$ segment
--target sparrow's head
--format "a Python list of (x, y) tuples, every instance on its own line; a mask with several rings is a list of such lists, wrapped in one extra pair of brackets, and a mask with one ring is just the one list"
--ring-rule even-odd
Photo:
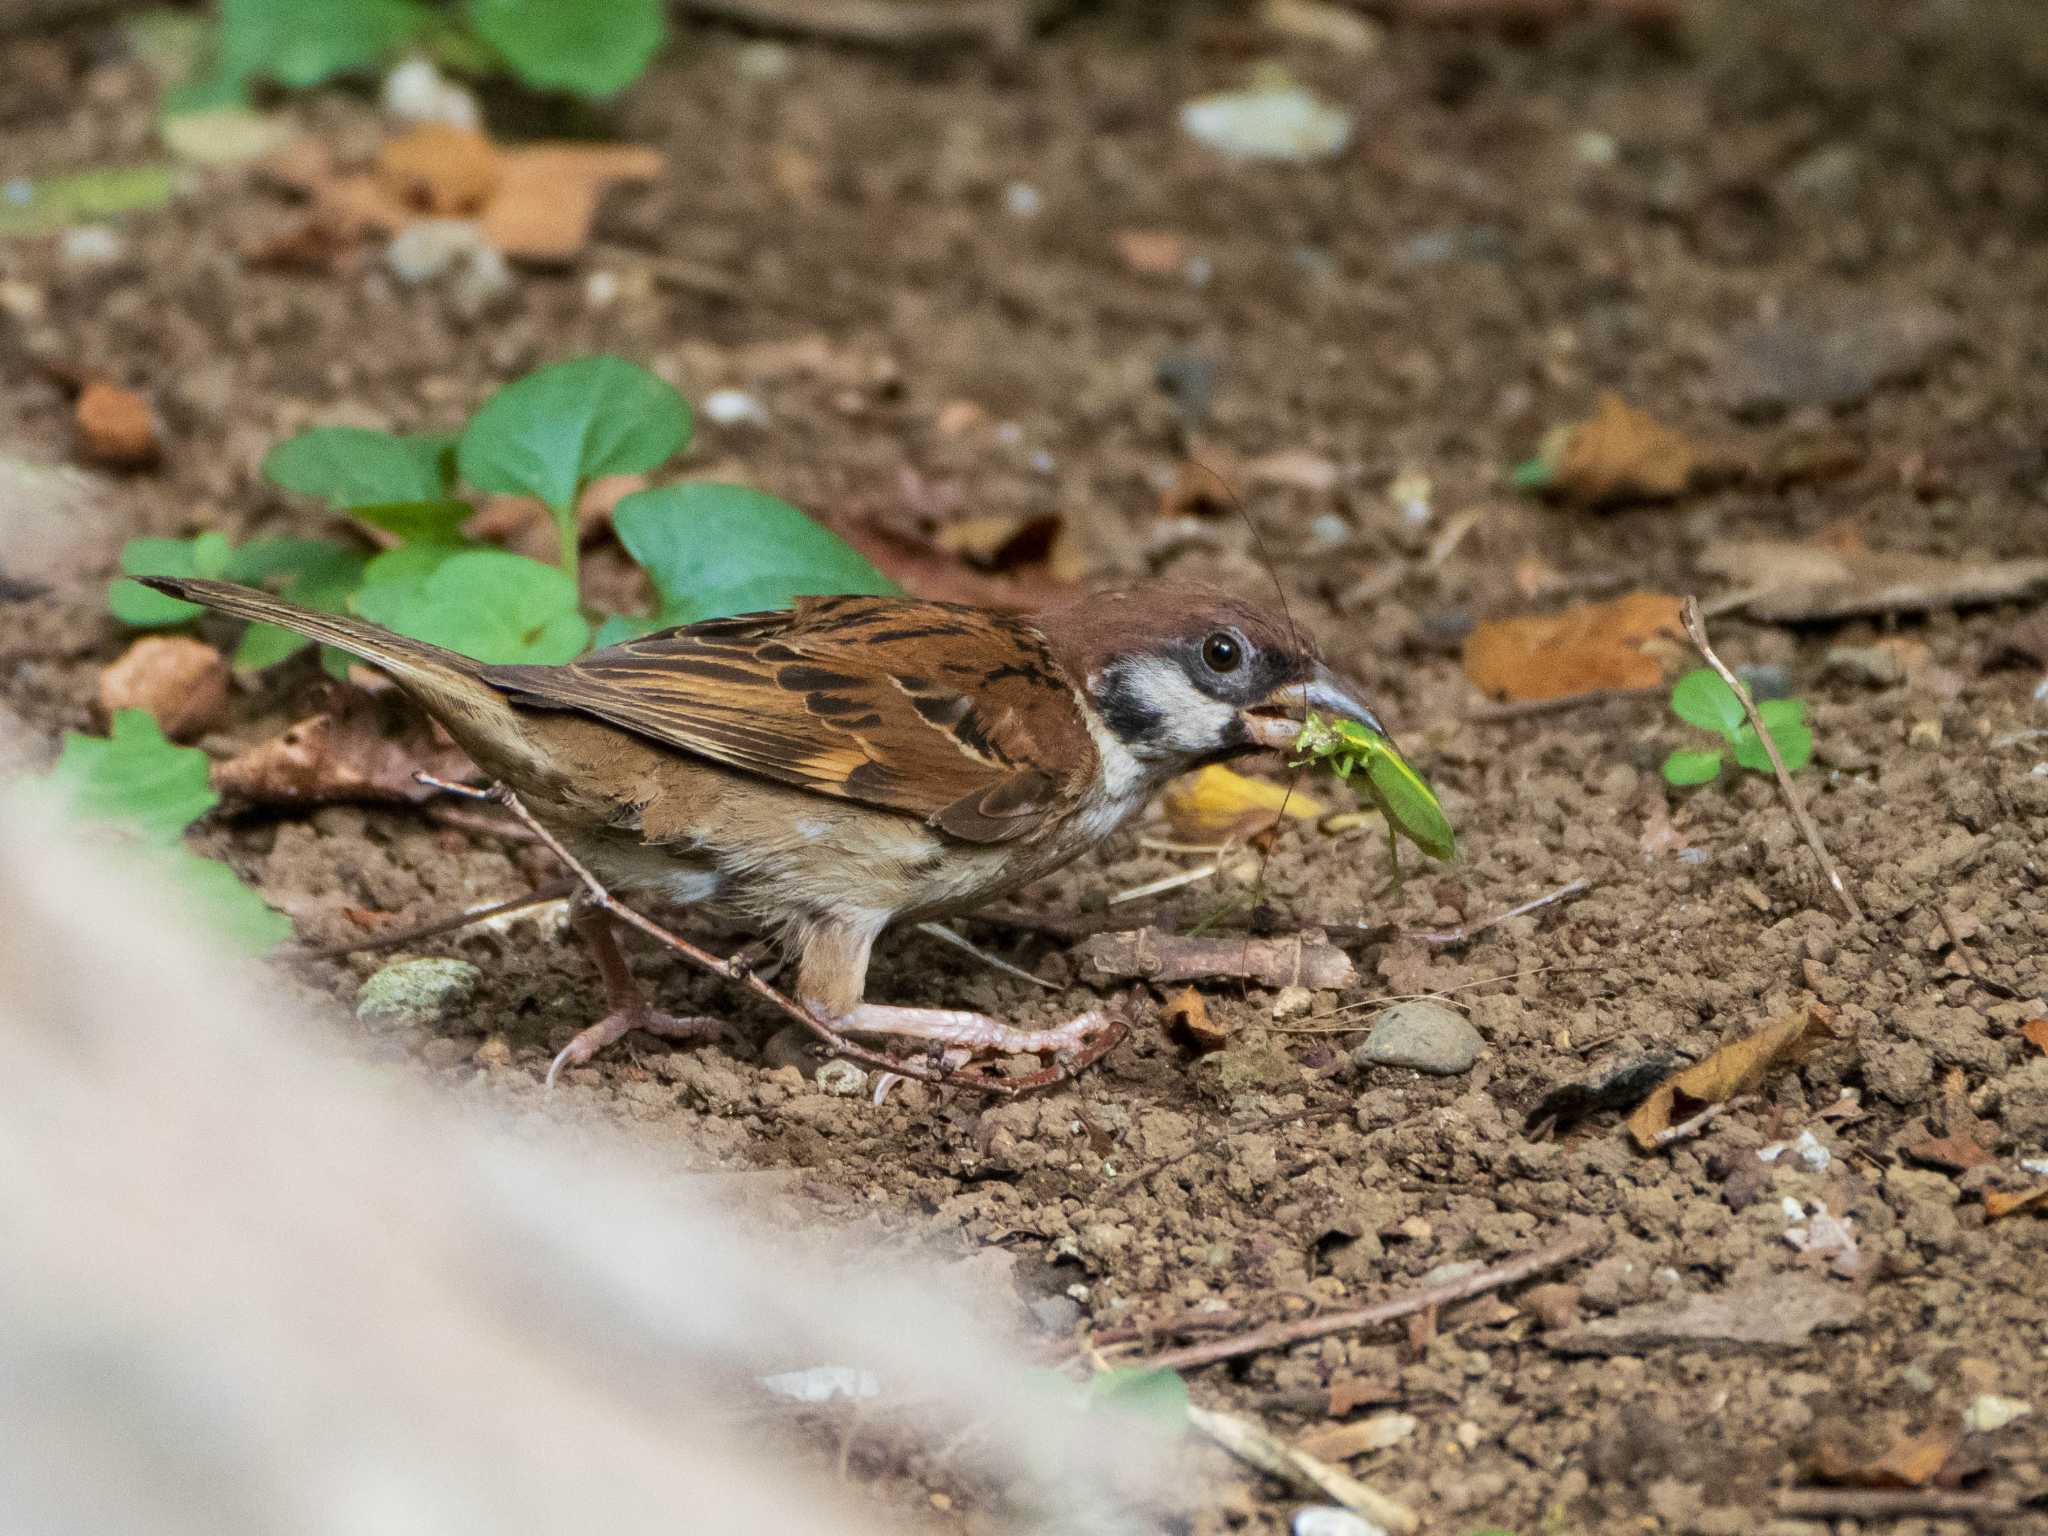
[(1097, 593), (1035, 619), (1071, 678), (1080, 686), (1104, 726), (1136, 758), (1170, 773), (1259, 749), (1283, 749), (1292, 744), (1307, 709), (1359, 722), (1383, 736), (1385, 730), (1355, 688), (1327, 666), (1313, 637), (1252, 605), (1204, 586), (1149, 584)]

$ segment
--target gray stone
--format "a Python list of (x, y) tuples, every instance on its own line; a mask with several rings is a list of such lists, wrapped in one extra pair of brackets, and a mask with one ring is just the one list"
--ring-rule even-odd
[(1378, 1017), (1366, 1041), (1353, 1052), (1353, 1060), (1360, 1066), (1403, 1067), (1435, 1075), (1456, 1075), (1470, 1070), (1484, 1045), (1481, 1035), (1461, 1013), (1431, 1001), (1397, 1003)]
[(1061, 1336), (1069, 1334), (1079, 1325), (1082, 1317), (1082, 1310), (1078, 1302), (1064, 1294), (1035, 1299), (1029, 1303), (1029, 1310), (1038, 1327), (1048, 1335)]
[(1830, 648), (1824, 657), (1824, 669), (1829, 674), (1876, 687), (1890, 687), (1904, 681), (1906, 674), (1903, 662), (1895, 650), (1883, 646), (1838, 644)]
[(424, 958), (399, 961), (386, 966), (369, 977), (357, 991), (356, 1018), (367, 1024), (419, 1027), (431, 1026), (459, 1012), (474, 998), (483, 977), (478, 967), (468, 962), (449, 958)]
[(868, 1081), (868, 1073), (852, 1062), (838, 1057), (824, 1062), (817, 1070), (815, 1080), (819, 1088), (828, 1094), (841, 1097), (856, 1097), (865, 1092)]

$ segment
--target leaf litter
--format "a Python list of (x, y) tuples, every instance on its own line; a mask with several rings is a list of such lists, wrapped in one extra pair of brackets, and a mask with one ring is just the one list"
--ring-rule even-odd
[(1831, 1015), (1827, 1009), (1816, 1004), (1784, 1016), (1761, 1029), (1721, 1047), (1705, 1059), (1669, 1077), (1653, 1090), (1627, 1121), (1631, 1135), (1642, 1151), (1656, 1150), (1673, 1126), (1702, 1110), (1756, 1090), (1772, 1072), (1792, 1066), (1833, 1037), (1828, 1026)]

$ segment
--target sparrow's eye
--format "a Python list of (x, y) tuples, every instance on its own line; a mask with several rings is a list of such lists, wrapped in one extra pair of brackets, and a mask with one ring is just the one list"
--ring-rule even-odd
[(1226, 674), (1235, 671), (1243, 662), (1243, 645), (1233, 634), (1218, 632), (1210, 635), (1203, 644), (1202, 657), (1204, 663), (1213, 673)]

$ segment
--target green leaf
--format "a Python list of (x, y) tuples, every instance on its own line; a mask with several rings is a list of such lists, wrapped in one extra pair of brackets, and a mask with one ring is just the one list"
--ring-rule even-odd
[(582, 651), (589, 640), (589, 626), (580, 613), (575, 582), (562, 570), (503, 550), (462, 551), (443, 560), (421, 580), (367, 584), (355, 597), (355, 608), (363, 616), (399, 632), (438, 644), (490, 664), (567, 662)]
[[(210, 531), (189, 540), (162, 538), (136, 538), (124, 545), (119, 562), (121, 570), (129, 576), (148, 575), (222, 577), (231, 559), (231, 547), (223, 535)], [(201, 606), (174, 599), (128, 580), (117, 579), (110, 584), (107, 604), (113, 616), (132, 627), (163, 627), (188, 622), (205, 611)]]
[(571, 518), (580, 488), (602, 474), (651, 472), (685, 446), (691, 431), (691, 409), (673, 387), (645, 369), (616, 356), (596, 355), (552, 365), (502, 387), (472, 417), (458, 444), (458, 462), (463, 479), (481, 491), (538, 496), (562, 519)]
[(337, 509), (351, 511), (413, 503), (446, 503), (453, 486), (455, 437), (447, 434), (399, 435), (357, 427), (325, 427), (302, 432), (274, 446), (262, 462), (263, 476), (285, 489), (323, 498)]
[(1744, 724), (1743, 710), (1732, 689), (1710, 668), (1702, 667), (1689, 672), (1675, 683), (1670, 700), (1673, 712), (1686, 722), (1721, 735), (1731, 741)]
[(557, 89), (599, 99), (616, 94), (642, 73), (664, 40), (664, 0), (611, 0), (595, 13), (587, 0), (466, 0), (464, 11), (472, 29), (499, 52), (525, 85), (537, 89)]
[(270, 537), (251, 540), (229, 552), (217, 574), (244, 584), (266, 585), (283, 578), (293, 584), (318, 577), (344, 565), (359, 573), (363, 559), (353, 551), (327, 540), (290, 537)]
[(1719, 751), (1679, 750), (1671, 753), (1663, 764), (1662, 773), (1667, 782), (1675, 786), (1691, 786), (1710, 782), (1719, 776), (1722, 765), (1722, 755)]
[(1170, 1369), (1134, 1368), (1109, 1369), (1098, 1373), (1087, 1382), (1086, 1394), (1091, 1407), (1103, 1406), (1174, 1426), (1184, 1425), (1188, 1419), (1189, 1395), (1185, 1382), (1178, 1373)]
[(469, 502), (460, 500), (429, 500), (357, 506), (350, 509), (350, 515), (362, 522), (395, 534), (407, 543), (424, 543), (446, 546), (462, 543), (460, 529), (476, 511)]
[(249, 81), (260, 76), (291, 87), (313, 86), (340, 74), (364, 72), (380, 64), (434, 23), (434, 11), (414, 0), (220, 0), (219, 44), (216, 74), (202, 92), (239, 94)]
[(292, 920), (272, 908), (225, 863), (200, 855), (181, 844), (153, 851), (145, 867), (158, 874), (176, 891), (180, 911), (198, 914), (198, 919), (237, 947), (255, 953), (266, 952), (292, 936)]
[[(467, 543), (420, 542), (405, 544), (372, 557), (363, 570), (364, 588), (375, 586), (415, 585), (423, 581), (449, 559), (467, 552), (481, 552), (486, 546)], [(358, 602), (352, 605), (357, 613), (364, 611)]]
[(611, 615), (598, 626), (592, 642), (593, 649), (604, 649), (655, 631), (666, 626), (661, 616), (645, 617), (630, 615)]
[(696, 483), (637, 492), (621, 499), (612, 517), (620, 542), (647, 571), (661, 599), (661, 624), (683, 624), (737, 613), (787, 607), (796, 596), (853, 593), (892, 595), (900, 590), (847, 543), (791, 505), (765, 493), (735, 485)]
[[(1789, 772), (1796, 772), (1811, 760), (1814, 747), (1812, 730), (1802, 722), (1796, 720), (1780, 726), (1771, 726), (1770, 733)], [(1746, 724), (1735, 740), (1735, 757), (1738, 765), (1756, 772), (1769, 773), (1774, 771), (1767, 752), (1753, 729)]]
[(1776, 737), (1782, 729), (1805, 723), (1805, 703), (1796, 699), (1775, 698), (1763, 700), (1758, 703), (1758, 712), (1766, 728)]
[(128, 212), (164, 207), (183, 184), (183, 174), (169, 163), (124, 167), (104, 167), (61, 176), (0, 182), (0, 236), (36, 236)]
[(1512, 489), (1531, 492), (1547, 489), (1555, 478), (1555, 468), (1548, 458), (1540, 455), (1519, 463), (1510, 469), (1508, 477)]
[(116, 710), (109, 737), (100, 738), (69, 731), (48, 782), (78, 819), (118, 825), (134, 831), (147, 843), (163, 846), (175, 843), (186, 827), (213, 808), (219, 799), (209, 786), (207, 755), (198, 749), (177, 746), (166, 739), (154, 718), (143, 709)]

